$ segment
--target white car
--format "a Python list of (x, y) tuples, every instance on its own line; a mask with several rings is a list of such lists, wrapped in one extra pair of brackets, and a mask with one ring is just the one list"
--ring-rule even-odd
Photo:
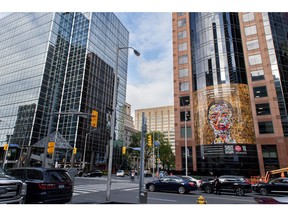
[(116, 177), (124, 177), (125, 175), (125, 174), (124, 170), (118, 170), (116, 173)]
[(190, 176), (182, 176), (182, 178), (189, 179), (187, 180), (196, 182), (198, 188), (200, 188), (201, 183), (202, 185), (202, 180), (196, 179)]

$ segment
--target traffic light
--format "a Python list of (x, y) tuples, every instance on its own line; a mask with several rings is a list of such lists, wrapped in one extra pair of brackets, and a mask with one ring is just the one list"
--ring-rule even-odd
[(150, 146), (151, 148), (152, 144), (152, 135), (148, 135), (148, 146)]
[(73, 148), (73, 154), (75, 155), (77, 152), (77, 148), (75, 148), (77, 147)]
[(92, 110), (91, 121), (91, 126), (93, 127), (97, 127), (98, 119), (98, 112), (96, 110)]
[(122, 147), (122, 154), (126, 154), (126, 147)]
[(6, 151), (8, 150), (8, 144), (7, 143), (3, 145), (5, 146), (3, 147), (5, 152)]
[(55, 142), (51, 142), (53, 141), (49, 142), (48, 141), (48, 146), (47, 153), (49, 154), (53, 154), (54, 152), (55, 146)]

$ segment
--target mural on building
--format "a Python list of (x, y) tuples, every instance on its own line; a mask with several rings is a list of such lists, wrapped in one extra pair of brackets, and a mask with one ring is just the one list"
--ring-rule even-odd
[(196, 145), (219, 144), (255, 144), (255, 137), (252, 114), (250, 103), (249, 90), (247, 85), (243, 84), (221, 84), (223, 85), (205, 87), (205, 89), (196, 91), (193, 96), (194, 116), (195, 139)]
[(233, 113), (231, 104), (229, 102), (222, 100), (215, 100), (209, 105), (208, 112), (208, 121), (210, 125), (214, 131), (215, 138), (212, 144), (224, 144), (236, 143), (236, 142), (232, 137), (231, 139), (230, 130), (232, 126), (232, 121)]

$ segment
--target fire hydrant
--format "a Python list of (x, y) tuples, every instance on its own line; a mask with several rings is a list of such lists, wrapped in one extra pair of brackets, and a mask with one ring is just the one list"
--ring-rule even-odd
[(207, 204), (207, 202), (203, 196), (201, 195), (200, 195), (197, 200), (197, 204)]

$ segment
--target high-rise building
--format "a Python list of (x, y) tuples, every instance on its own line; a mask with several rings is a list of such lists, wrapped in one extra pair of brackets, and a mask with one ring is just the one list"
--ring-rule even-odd
[(131, 113), (131, 105), (127, 103), (125, 103), (124, 108), (125, 111), (123, 112), (125, 113), (124, 120), (125, 131), (124, 146), (129, 146), (131, 143), (131, 136), (135, 133), (139, 132), (139, 130), (136, 130), (134, 126), (133, 116), (132, 118)]
[[(89, 133), (87, 137), (86, 160), (92, 167), (96, 164), (106, 166), (107, 152), (110, 136), (108, 126), (112, 108), (113, 98), (114, 76), (117, 59), (119, 56), (117, 105), (115, 141), (114, 161), (116, 165), (121, 158), (121, 147), (117, 148), (123, 141), (124, 133), (123, 108), (125, 104), (128, 50), (122, 50), (117, 57), (117, 47), (127, 47), (129, 43), (129, 32), (113, 13), (82, 13), (66, 12), (64, 13), (13, 13), (0, 20), (0, 105), (0, 119), (7, 124), (0, 124), (0, 147), (7, 143), (7, 137), (11, 137), (10, 143), (16, 144), (21, 150), (30, 149), (36, 143), (46, 137), (49, 133), (57, 131), (71, 146), (76, 148), (75, 162), (81, 162), (83, 155), (85, 136)], [(78, 115), (82, 113), (91, 114), (92, 110), (98, 110), (98, 126), (91, 134), (90, 115)], [(58, 160), (62, 160), (64, 156), (58, 154)], [(71, 150), (68, 154), (68, 160), (71, 155)], [(51, 111), (52, 117), (50, 122)]]
[[(269, 170), (288, 166), (288, 127), (287, 123), (288, 87), (287, 47), (288, 41), (288, 13), (231, 13), (227, 12), (219, 13), (173, 13), (173, 43), (175, 124), (176, 152), (176, 170), (184, 171), (186, 163), (185, 159), (188, 153), (188, 170), (201, 173), (227, 174), (262, 175)], [(185, 140), (188, 150), (185, 155)], [(185, 127), (187, 132), (185, 137)]]
[[(140, 109), (135, 110), (135, 128), (140, 131), (142, 130), (142, 113), (144, 112), (147, 122), (146, 121), (147, 129), (147, 133), (154, 131), (159, 131), (163, 133), (165, 138), (168, 140), (171, 145), (171, 150), (172, 148), (173, 153), (175, 153), (175, 141), (174, 120), (174, 106), (164, 106), (162, 107), (156, 107), (152, 108)], [(154, 140), (157, 140), (157, 137), (154, 137)]]

